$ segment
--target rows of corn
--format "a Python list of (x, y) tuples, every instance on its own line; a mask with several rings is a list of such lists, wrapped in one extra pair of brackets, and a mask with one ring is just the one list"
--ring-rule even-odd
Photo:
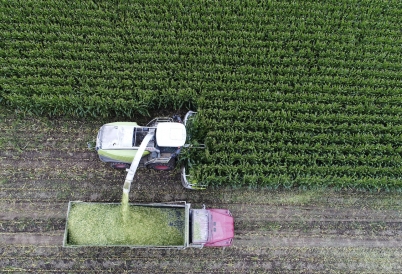
[(324, 187), (370, 189), (401, 189), (402, 169), (402, 104), (402, 57), (400, 46), (402, 40), (398, 34), (398, 18), (401, 14), (401, 4), (395, 1), (382, 2), (376, 1), (299, 1), (300, 3), (277, 3), (273, 9), (267, 10), (267, 17), (254, 17), (254, 22), (263, 21), (264, 36), (259, 39), (249, 41), (249, 61), (221, 81), (227, 85), (220, 90), (205, 90), (198, 102), (200, 127), (207, 128), (206, 153), (199, 156), (200, 162), (192, 168), (193, 178), (209, 185), (284, 187)]
[(0, 50), (1, 74), (0, 103), (22, 111), (40, 114), (104, 117), (117, 115), (134, 119), (137, 114), (147, 114), (150, 109), (197, 109), (201, 141), (208, 145), (205, 151), (193, 152), (190, 172), (192, 179), (213, 186), (317, 187), (328, 186), (339, 188), (400, 189), (402, 174), (401, 158), (402, 130), (402, 43), (400, 21), (402, 14), (402, 2), (398, 1), (166, 1), (75, 1), (3, 1), (1, 21), (2, 45)]

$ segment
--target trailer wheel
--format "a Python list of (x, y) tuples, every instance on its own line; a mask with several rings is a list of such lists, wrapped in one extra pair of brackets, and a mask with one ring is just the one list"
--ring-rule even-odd
[(122, 169), (126, 169), (130, 167), (130, 165), (125, 163), (114, 163), (116, 162), (110, 164), (112, 168), (120, 170)]

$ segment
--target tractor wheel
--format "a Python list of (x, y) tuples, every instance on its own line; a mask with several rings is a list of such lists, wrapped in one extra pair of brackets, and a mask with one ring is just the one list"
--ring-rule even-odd
[(150, 163), (145, 166), (149, 169), (151, 169), (165, 171), (169, 171), (174, 169), (175, 167), (175, 162), (176, 162), (174, 158), (167, 163)]
[(129, 168), (130, 166), (129, 164), (123, 163), (114, 163), (116, 162), (110, 164), (112, 168), (120, 170)]

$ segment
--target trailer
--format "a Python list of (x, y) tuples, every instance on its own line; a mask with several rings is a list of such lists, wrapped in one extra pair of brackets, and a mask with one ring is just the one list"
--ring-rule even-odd
[(232, 245), (234, 234), (234, 218), (228, 209), (209, 209), (204, 207), (200, 209), (193, 209), (190, 203), (183, 202), (167, 203), (155, 203), (147, 204), (129, 203), (126, 209), (122, 203), (101, 203), (74, 201), (69, 201), (66, 224), (63, 242), (64, 247), (112, 246), (139, 248), (169, 248), (182, 249), (190, 247), (198, 248), (207, 247), (226, 247)]

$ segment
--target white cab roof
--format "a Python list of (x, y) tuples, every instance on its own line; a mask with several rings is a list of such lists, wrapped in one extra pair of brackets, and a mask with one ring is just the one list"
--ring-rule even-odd
[(157, 125), (156, 134), (156, 138), (157, 144), (161, 147), (180, 147), (184, 145), (186, 141), (186, 129), (184, 125), (185, 124), (173, 122), (167, 122), (165, 123), (158, 123)]

